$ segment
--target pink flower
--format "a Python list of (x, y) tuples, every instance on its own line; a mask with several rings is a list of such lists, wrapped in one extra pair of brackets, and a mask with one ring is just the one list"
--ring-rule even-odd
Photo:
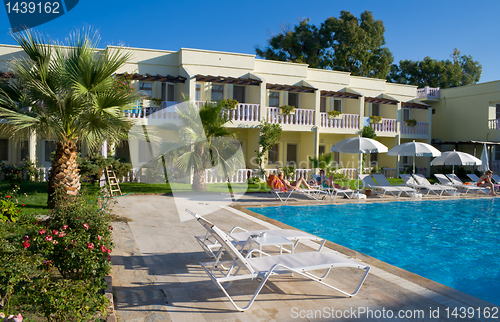
[(92, 243), (88, 243), (87, 247), (90, 249), (94, 249), (94, 244)]
[(22, 204), (23, 208), (25, 205), (26, 204)]
[(84, 222), (83, 227), (88, 230), (89, 228), (89, 226), (86, 222), (85, 224)]
[(109, 226), (110, 230), (113, 230), (113, 227), (111, 226)]
[(57, 235), (60, 233), (56, 230), (53, 230), (52, 233), (53, 235)]
[(67, 235), (66, 234), (65, 232), (61, 232), (60, 234), (59, 232), (59, 237), (61, 238)]
[(98, 239), (101, 240), (102, 238), (102, 236), (98, 235)]
[(103, 253), (106, 253), (107, 251), (106, 247), (103, 245), (101, 245), (100, 248)]
[(23, 237), (24, 242), (25, 241), (29, 241), (31, 238), (27, 235)]
[(64, 225), (61, 229), (63, 230), (68, 228), (68, 225)]
[(110, 249), (106, 249), (108, 253), (111, 253), (113, 251)]
[(53, 237), (52, 239), (52, 236), (48, 235), (50, 236), (46, 236), (45, 239), (48, 241), (52, 241)]
[(40, 236), (41, 235), (45, 234), (46, 231), (44, 229), (40, 229), (39, 232)]
[(109, 262), (111, 260), (111, 256), (108, 255), (106, 258)]
[(52, 242), (54, 245), (58, 244), (58, 241), (57, 240), (53, 240)]
[(27, 241), (25, 241), (21, 244), (23, 245), (25, 249), (29, 247), (30, 247), (30, 243)]

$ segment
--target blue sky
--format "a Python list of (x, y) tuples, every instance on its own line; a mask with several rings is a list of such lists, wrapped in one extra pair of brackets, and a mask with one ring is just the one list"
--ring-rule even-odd
[[(386, 45), (393, 54), (396, 62), (403, 59), (420, 60), (427, 56), (437, 60), (448, 59), (455, 48), (479, 61), (484, 68), (480, 82), (500, 80), (500, 39), (498, 29), (498, 14), (500, 10), (500, 1), (416, 1), (337, 1), (302, 1), (290, 0), (285, 2), (271, 1), (177, 1), (155, 0), (132, 1), (126, 0), (81, 0), (75, 8), (62, 16), (36, 28), (52, 38), (62, 40), (73, 30), (88, 26), (98, 29), (102, 38), (100, 48), (109, 44), (158, 49), (177, 50), (182, 47), (255, 54), (255, 45), (265, 45), (272, 33), (279, 33), (282, 25), (294, 26), (299, 19), (310, 18), (312, 23), (318, 25), (328, 17), (340, 15), (340, 11), (346, 10), (358, 17), (365, 10), (372, 11), (375, 18), (384, 21)], [(0, 44), (15, 44), (9, 33), (10, 26), (5, 8), (0, 8)]]

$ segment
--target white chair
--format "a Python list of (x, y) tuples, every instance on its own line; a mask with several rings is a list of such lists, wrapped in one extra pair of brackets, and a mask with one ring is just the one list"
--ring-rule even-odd
[(427, 189), (427, 195), (431, 192), (439, 196), (443, 196), (441, 195), (446, 192), (450, 195), (454, 196), (458, 193), (457, 189), (449, 185), (446, 185), (432, 184), (421, 174), (413, 174), (413, 178), (411, 175), (407, 175), (409, 176), (415, 180), (418, 186), (419, 187), (423, 189)]
[(479, 177), (475, 174), (467, 174), (468, 178), (469, 177), (476, 185), (479, 179)]
[(397, 198), (400, 197), (400, 196), (403, 191), (397, 187), (389, 187), (378, 185), (375, 183), (369, 174), (361, 174), (360, 173), (359, 178), (363, 183), (366, 186), (370, 187), (375, 193), (375, 194), (381, 198), (385, 196), (386, 192), (392, 195)]
[[(324, 245), (326, 241), (325, 239), (318, 237), (300, 230), (290, 229), (255, 230), (249, 231), (236, 225), (230, 231), (228, 235), (233, 245), (241, 251), (245, 248), (245, 246), (251, 242), (253, 238), (257, 238), (264, 233), (268, 237), (283, 237), (293, 242), (292, 249), (280, 248), (288, 252), (293, 252), (294, 249), (300, 241), (308, 240), (320, 242), (320, 245), (317, 251), (320, 251)], [(222, 246), (212, 235), (209, 231), (203, 236), (194, 236), (202, 248), (210, 257), (215, 258), (217, 253)], [(190, 211), (186, 210), (189, 213), (194, 216), (196, 215)], [(204, 218), (205, 222), (209, 222), (209, 221)]]
[[(327, 192), (321, 189), (303, 189), (295, 188), (292, 190), (283, 190), (273, 189), (270, 185), (271, 191), (271, 193), (278, 199), (283, 202), (289, 201), (288, 200), (293, 193), (298, 193), (311, 199), (318, 200), (324, 200), (328, 194)], [(269, 187), (269, 182), (268, 185)]]
[(447, 174), (446, 177), (451, 181), (453, 185), (457, 186), (457, 187), (461, 185), (461, 188), (467, 187), (464, 189), (468, 192), (469, 191), (473, 191), (477, 193), (477, 194), (482, 193), (487, 194), (491, 193), (489, 188), (479, 187), (475, 184), (472, 183), (466, 184), (459, 179), (459, 177), (454, 174)]
[(483, 192), (481, 193), (485, 193), (483, 189), (483, 188), (478, 187), (473, 185), (465, 185), (457, 177), (458, 181), (456, 180), (451, 180), (449, 177), (442, 174), (434, 174), (435, 177), (439, 180), (441, 184), (451, 186), (463, 191), (464, 193), (468, 193), (470, 191), (478, 193)]
[(387, 179), (384, 174), (372, 174), (372, 177), (377, 181), (378, 185), (386, 187), (393, 187), (398, 188), (403, 192), (410, 196), (413, 196), (416, 192), (416, 190), (410, 187), (406, 186), (393, 186)]
[[(330, 197), (334, 200), (339, 194), (343, 197), (345, 197), (349, 199), (351, 199), (354, 192), (354, 190), (350, 189), (340, 189), (333, 187), (325, 187), (322, 185), (315, 185), (314, 188), (321, 189), (327, 192)], [(319, 180), (319, 175), (312, 175), (312, 177), (317, 183)]]
[[(242, 311), (249, 309), (264, 286), (269, 278), (274, 275), (295, 273), (315, 281), (330, 288), (334, 289), (350, 297), (355, 296), (359, 291), (371, 268), (363, 264), (347, 258), (339, 254), (327, 252), (306, 252), (271, 256), (268, 254), (258, 250), (252, 250), (245, 257), (240, 253), (232, 243), (230, 238), (220, 229), (197, 214), (193, 214), (196, 218), (219, 243), (221, 244), (222, 248), (217, 255), (215, 261), (211, 262), (200, 263), (202, 267), (210, 278), (223, 292), (237, 310)], [(361, 279), (354, 292), (350, 293), (327, 283), (324, 280), (332, 269), (341, 267), (358, 268), (365, 271)], [(228, 288), (234, 283), (232, 282), (254, 280), (258, 279), (261, 281), (245, 307), (239, 307), (228, 292)], [(225, 261), (220, 260), (223, 248), (231, 258), (231, 260)], [(323, 276), (316, 276), (310, 272), (317, 270), (327, 270)], [(263, 257), (251, 257), (254, 253), (259, 253)]]

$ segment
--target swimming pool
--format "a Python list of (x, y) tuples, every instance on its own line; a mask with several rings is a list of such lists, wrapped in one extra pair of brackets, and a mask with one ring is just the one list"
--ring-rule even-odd
[(500, 224), (500, 199), (495, 198), (437, 201), (420, 201), (373, 203), (358, 203), (338, 205), (256, 207), (247, 209), (321, 237), (435, 281), (496, 304), (500, 305)]

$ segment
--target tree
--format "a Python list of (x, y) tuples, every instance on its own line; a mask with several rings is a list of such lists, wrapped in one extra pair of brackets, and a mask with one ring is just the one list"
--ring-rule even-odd
[(302, 20), (294, 27), (293, 31), (289, 28), (284, 28), (281, 33), (269, 39), (268, 46), (264, 48), (256, 47), (257, 56), (267, 59), (307, 63), (310, 67), (337, 70), (351, 72), (352, 75), (380, 78), (385, 78), (389, 72), (393, 59), (391, 52), (386, 48), (384, 35), (385, 29), (382, 21), (374, 19), (372, 13), (368, 11), (363, 12), (359, 20), (347, 11), (342, 11), (340, 18), (331, 17), (326, 19), (319, 28), (309, 23), (309, 19)]
[(420, 61), (403, 60), (399, 62), (399, 66), (395, 64), (391, 66), (391, 71), (387, 77), (388, 82), (400, 83), (412, 85), (416, 85), (421, 88), (427, 86), (445, 88), (469, 85), (474, 84), (479, 82), (482, 70), (481, 64), (477, 61), (473, 60), (472, 56), (468, 55), (460, 55), (460, 51), (456, 47), (451, 57), (452, 59), (438, 61), (427, 57)]
[(282, 132), (282, 127), (278, 124), (273, 124), (262, 121), (258, 127), (260, 131), (259, 144), (259, 150), (254, 152), (258, 153), (257, 154), (256, 159), (261, 173), (265, 173), (264, 163), (267, 159), (266, 155), (278, 141), (281, 136)]
[(84, 143), (92, 150), (96, 150), (104, 140), (115, 142), (125, 138), (132, 124), (130, 120), (123, 116), (122, 110), (128, 108), (137, 98), (136, 94), (113, 89), (117, 82), (114, 74), (128, 62), (129, 55), (118, 49), (96, 50), (100, 38), (89, 29), (72, 33), (65, 44), (52, 43), (36, 32), (27, 31), (13, 35), (27, 57), (13, 63), (14, 81), (0, 85), (0, 117), (7, 120), (3, 127), (13, 133), (30, 132), (47, 137), (57, 138), (57, 145), (50, 172), (48, 202), (49, 208), (54, 206), (54, 190), (61, 187), (69, 195), (77, 195), (80, 187), (80, 178), (77, 161), (77, 143)]
[(220, 103), (216, 104), (207, 102), (198, 109), (194, 104), (187, 104), (187, 109), (177, 109), (178, 116), (183, 123), (183, 128), (179, 131), (184, 137), (183, 141), (187, 140), (185, 152), (180, 154), (175, 160), (176, 166), (184, 172), (193, 171), (193, 178), (192, 189), (195, 191), (206, 191), (206, 175), (205, 171), (207, 168), (216, 167), (218, 171), (227, 175), (239, 168), (244, 167), (244, 161), (241, 154), (238, 153), (240, 147), (238, 142), (230, 139), (236, 137), (236, 134), (229, 131), (225, 125), (230, 119), (226, 113), (223, 113), (223, 105)]

